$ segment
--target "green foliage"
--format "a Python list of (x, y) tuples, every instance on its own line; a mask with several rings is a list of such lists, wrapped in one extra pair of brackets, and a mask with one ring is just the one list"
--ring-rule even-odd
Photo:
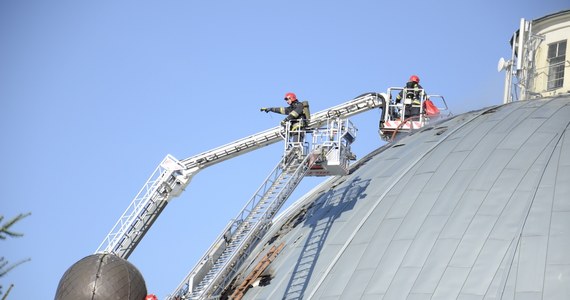
[[(0, 240), (5, 240), (9, 237), (22, 237), (24, 234), (12, 231), (11, 228), (14, 224), (26, 217), (32, 214), (30, 213), (20, 214), (4, 223), (3, 224), (4, 216), (0, 215)], [(0, 278), (2, 277), (17, 266), (21, 264), (31, 260), (32, 259), (25, 259), (12, 264), (9, 263), (4, 257), (0, 257)], [(1, 298), (2, 300), (6, 299), (14, 285), (11, 283), (5, 295)], [(0, 297), (3, 293), (1, 283), (0, 285)]]
[[(10, 227), (14, 225), (15, 223), (28, 216), (32, 214), (31, 213), (27, 213), (25, 214), (20, 214), (12, 219), (1, 225), (0, 232), (0, 239), (4, 240), (8, 237), (19, 237), (23, 236), (23, 234), (14, 232), (10, 230)], [(2, 222), (4, 218), (4, 216), (0, 215), (0, 222)]]

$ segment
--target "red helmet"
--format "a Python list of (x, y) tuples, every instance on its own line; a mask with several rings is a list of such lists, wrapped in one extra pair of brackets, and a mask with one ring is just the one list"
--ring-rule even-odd
[(410, 81), (414, 82), (419, 83), (420, 81), (419, 77), (416, 75), (412, 75), (409, 80)]
[(285, 94), (284, 100), (286, 100), (290, 99), (294, 101), (295, 100), (297, 100), (297, 98), (295, 94), (291, 92), (289, 92)]
[(145, 299), (146, 300), (157, 300), (159, 299), (155, 296), (157, 295), (151, 294), (150, 294), (146, 296)]

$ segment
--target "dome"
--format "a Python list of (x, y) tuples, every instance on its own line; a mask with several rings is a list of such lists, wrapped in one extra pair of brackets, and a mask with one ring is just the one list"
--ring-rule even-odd
[[(292, 205), (282, 217), (275, 220), (271, 229), (244, 263), (232, 288), (246, 286), (243, 300), (264, 299), (570, 299), (570, 257), (568, 253), (570, 240), (570, 95), (540, 100), (520, 101), (463, 114), (430, 126), (378, 149), (354, 164), (349, 175), (332, 178)], [(284, 246), (255, 282), (248, 280), (273, 247)]]
[(100, 253), (87, 256), (77, 262), (66, 271), (60, 280), (56, 293), (55, 300), (108, 300), (112, 299), (123, 300), (137, 300), (144, 299), (147, 293), (145, 282), (143, 277), (136, 267), (126, 260), (112, 254), (104, 254)]

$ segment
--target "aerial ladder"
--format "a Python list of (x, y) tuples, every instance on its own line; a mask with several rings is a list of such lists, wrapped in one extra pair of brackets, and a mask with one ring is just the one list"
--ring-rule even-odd
[[(180, 195), (185, 189), (194, 175), (201, 170), (207, 167), (283, 140), (283, 129), (280, 125), (272, 128), (182, 160), (178, 160), (171, 155), (167, 155), (156, 168), (108, 234), (97, 248), (96, 253), (110, 253), (125, 259), (128, 258), (159, 216), (171, 199)], [(306, 124), (308, 128), (318, 128), (334, 117), (341, 117), (346, 118), (376, 108), (384, 108), (386, 95), (381, 93), (367, 93), (341, 104), (311, 115), (310, 121)]]
[[(326, 125), (321, 128), (293, 131), (285, 130), (285, 150), (281, 160), (237, 216), (233, 218), (215, 241), (168, 299), (172, 300), (191, 299), (214, 299), (219, 297), (223, 291), (231, 282), (239, 268), (270, 227), (273, 217), (284, 204), (304, 176), (317, 176), (346, 175), (349, 171), (349, 162), (353, 157), (350, 146), (356, 137), (356, 129), (349, 120), (334, 117), (327, 120)], [(310, 142), (299, 141), (299, 135), (311, 134), (312, 138)]]
[[(278, 126), (179, 161), (171, 155), (166, 156), (152, 174), (97, 249), (95, 253), (110, 253), (125, 259), (128, 258), (172, 198), (179, 196), (185, 189), (194, 175), (204, 168), (280, 141), (285, 138), (287, 147), (282, 160), (271, 173), (264, 183), (235, 219), (233, 219), (204, 257), (188, 275), (173, 294), (171, 299), (203, 299), (217, 295), (235, 272), (241, 261), (268, 229), (269, 222), (304, 176), (326, 176), (348, 172), (348, 160), (352, 159), (349, 145), (355, 139), (355, 133), (351, 132), (352, 124), (346, 118), (379, 107), (382, 111), (381, 120), (387, 120), (388, 101), (392, 96), (388, 93), (366, 93), (344, 103), (311, 115), (306, 131), (312, 134), (313, 142), (310, 148), (306, 143), (289, 142), (288, 138), (295, 134)], [(381, 135), (392, 132), (404, 129), (385, 126), (380, 128)], [(400, 124), (406, 122), (402, 119)]]
[[(283, 140), (282, 126), (272, 128), (182, 160), (178, 160), (171, 155), (167, 155), (153, 172), (96, 250), (96, 253), (110, 253), (125, 259), (128, 258), (172, 198), (179, 196), (185, 189), (194, 175), (201, 170), (207, 167)], [(332, 118), (337, 117), (345, 118), (377, 108), (382, 110), (380, 129), (380, 135), (387, 141), (397, 133), (421, 127), (425, 124), (424, 119), (419, 123), (410, 123), (405, 119), (396, 116), (390, 113), (400, 108), (400, 104), (394, 103), (393, 91), (398, 91), (398, 88), (389, 88), (387, 93), (367, 93), (341, 104), (311, 115), (308, 128), (317, 128)], [(311, 172), (315, 176), (318, 171), (318, 163)], [(443, 101), (445, 106), (439, 109), (448, 109)]]

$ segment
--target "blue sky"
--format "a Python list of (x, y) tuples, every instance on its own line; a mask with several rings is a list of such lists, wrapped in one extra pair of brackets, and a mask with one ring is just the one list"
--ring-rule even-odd
[[(24, 238), (3, 240), (0, 255), (13, 262), (27, 258), (33, 259), (15, 269), (0, 280), (5, 289), (11, 283), (16, 284), (8, 299), (53, 299), (59, 280), (67, 268), (96, 249), (161, 160), (169, 153), (180, 160), (278, 125), (281, 116), (258, 112), (260, 107), (284, 105), (283, 95), (290, 90), (311, 103), (311, 110), (315, 113), (367, 92), (384, 92), (390, 86), (402, 86), (411, 74), (418, 74), (428, 93), (444, 95), (453, 114), (502, 103), (504, 73), (496, 72), (499, 57), (510, 58), (509, 41), (521, 18), (532, 19), (570, 8), (569, 2), (561, 0), (468, 1), (379, 1), (233, 1), (225, 4), (212, 1), (20, 1), (0, 0), (0, 164), (4, 169), (0, 187), (0, 214), (10, 218), (25, 211), (33, 214), (12, 228), (25, 234)], [(282, 144), (275, 144), (203, 170), (195, 176), (184, 194), (171, 202), (129, 259), (144, 275), (148, 290), (162, 299), (174, 290), (232, 217), (236, 215), (280, 159)], [(352, 150), (360, 157), (383, 144), (377, 133), (379, 112), (375, 110), (351, 118), (360, 131)], [(289, 203), (323, 179), (306, 178)]]

